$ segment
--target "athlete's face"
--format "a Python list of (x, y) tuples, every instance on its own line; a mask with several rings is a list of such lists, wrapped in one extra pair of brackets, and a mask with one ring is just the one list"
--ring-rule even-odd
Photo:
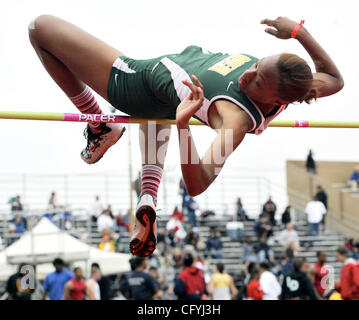
[(286, 101), (279, 97), (278, 91), (279, 77), (279, 73), (276, 64), (280, 56), (280, 54), (276, 55), (270, 56), (261, 59), (239, 77), (239, 86), (241, 90), (255, 102), (259, 104), (270, 105), (276, 106), (291, 103), (291, 101)]
[(76, 279), (82, 279), (83, 277), (83, 273), (82, 269), (78, 268), (80, 269), (76, 269), (75, 276)]

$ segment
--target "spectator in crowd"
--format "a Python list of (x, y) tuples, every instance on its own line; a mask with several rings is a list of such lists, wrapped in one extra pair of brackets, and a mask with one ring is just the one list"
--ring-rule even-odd
[(340, 274), (340, 282), (335, 286), (335, 290), (341, 294), (343, 300), (359, 300), (359, 265), (357, 261), (349, 257), (349, 250), (345, 247), (339, 247), (336, 251), (336, 256), (337, 260), (343, 264)]
[(254, 250), (255, 248), (256, 257), (256, 261), (259, 262), (266, 262), (273, 263), (274, 261), (274, 254), (269, 245), (268, 244), (268, 239), (265, 235), (261, 235), (263, 236), (259, 239), (259, 243), (255, 245)]
[(320, 202), (316, 196), (315, 196), (312, 201), (309, 202), (306, 207), (305, 211), (307, 215), (307, 219), (309, 224), (309, 236), (313, 236), (313, 231), (317, 237), (319, 237), (320, 231), (320, 224), (323, 218), (323, 217), (326, 213), (326, 209), (322, 202)]
[(109, 230), (104, 229), (102, 233), (103, 235), (102, 240), (99, 245), (98, 248), (103, 251), (110, 252), (115, 252), (116, 247), (115, 246), (115, 242), (112, 238), (111, 240), (111, 235)]
[(275, 216), (277, 208), (275, 203), (272, 200), (271, 196), (270, 195), (267, 201), (263, 206), (262, 214), (266, 214), (269, 215), (272, 226), (275, 226), (276, 224)]
[(208, 291), (210, 295), (211, 300), (227, 300), (236, 299), (237, 295), (238, 295), (238, 291), (234, 283), (233, 278), (229, 274), (224, 272), (224, 263), (217, 263), (216, 268), (216, 272), (212, 276), (209, 283), (208, 287)]
[(101, 300), (101, 296), (100, 287), (98, 281), (99, 281), (101, 277), (101, 273), (99, 269), (97, 268), (91, 268), (91, 276), (89, 280), (87, 280), (86, 285), (86, 291), (87, 299), (90, 300)]
[(270, 266), (268, 262), (263, 262), (259, 264), (260, 270), (260, 278), (259, 282), (261, 287), (264, 292), (263, 300), (278, 300), (279, 297), (281, 293), (281, 287), (277, 279), (274, 274), (270, 271)]
[(120, 277), (119, 284), (119, 290), (122, 295), (127, 299), (130, 299), (130, 289), (128, 280), (132, 273), (133, 272), (135, 271), (136, 267), (136, 258), (131, 258), (130, 260), (129, 258), (130, 269), (131, 267), (131, 272), (126, 274), (124, 274)]
[(250, 280), (247, 286), (246, 291), (246, 298), (249, 300), (263, 300), (263, 298), (265, 294), (260, 285), (260, 280), (259, 282), (260, 276), (260, 270), (258, 266), (259, 265), (255, 265), (251, 268), (250, 279)]
[[(327, 194), (321, 185), (318, 185), (317, 188), (316, 199), (317, 197), (318, 201), (322, 202), (325, 207), (326, 211), (328, 210), (328, 198)], [(323, 228), (325, 228), (325, 221), (326, 215), (323, 215), (322, 224), (323, 224)]]
[(185, 236), (184, 243), (187, 245), (192, 245), (197, 251), (197, 244), (199, 240), (199, 238), (198, 233), (194, 231), (192, 226), (189, 226), (186, 237)]
[(128, 278), (129, 294), (130, 299), (135, 300), (151, 300), (161, 298), (163, 292), (159, 289), (159, 285), (152, 276), (145, 271), (147, 268), (147, 261), (145, 258), (137, 257), (134, 259), (135, 269)]
[(74, 270), (74, 279), (68, 281), (65, 286), (63, 300), (83, 300), (85, 299), (86, 291), (86, 281), (84, 280), (83, 271), (80, 267), (75, 267)]
[[(352, 182), (353, 186), (357, 187), (359, 187), (359, 165), (357, 166), (356, 166), (354, 171), (352, 173), (350, 178), (350, 182)], [(356, 186), (355, 185), (356, 183)]]
[(121, 212), (119, 212), (115, 220), (116, 223), (115, 228), (118, 232), (123, 233), (125, 233), (129, 231), (129, 227), (124, 218)]
[(196, 212), (199, 208), (198, 204), (193, 198), (188, 195), (187, 195), (184, 202), (183, 213), (187, 216), (188, 222), (191, 226), (196, 227), (197, 227), (197, 219)]
[(242, 259), (243, 257), (243, 264), (247, 263), (248, 262), (255, 262), (257, 261), (256, 254), (254, 249), (254, 245), (253, 245), (250, 237), (248, 236), (247, 235), (244, 239), (243, 245), (242, 246), (243, 254)]
[(237, 199), (236, 206), (236, 216), (237, 220), (242, 221), (248, 221), (250, 220), (246, 212), (243, 207), (242, 203), (241, 198), (238, 197)]
[(23, 211), (23, 206), (21, 200), (20, 195), (15, 196), (17, 197), (12, 198), (10, 202), (11, 204), (11, 212), (15, 213), (21, 211)]
[(292, 219), (291, 218), (291, 206), (287, 206), (285, 210), (282, 214), (281, 219), (282, 225), (285, 226), (289, 223), (290, 223)]
[(48, 204), (48, 211), (49, 209), (50, 213), (55, 214), (57, 213), (57, 210), (63, 208), (63, 206), (58, 204), (56, 196), (56, 192), (52, 192), (50, 196), (50, 198)]
[(26, 265), (27, 264), (23, 263), (19, 265), (18, 270), (16, 273), (10, 276), (6, 284), (6, 291), (8, 294), (8, 300), (31, 300), (31, 296), (34, 289), (28, 288), (24, 288), (21, 283), (21, 281), (26, 274), (27, 273), (22, 270)]
[(169, 258), (167, 256), (164, 260), (164, 265), (160, 266), (160, 267), (158, 271), (159, 275), (162, 280), (164, 285), (173, 289), (174, 285), (175, 275), (175, 271), (173, 267)]
[(137, 199), (138, 200), (139, 200), (141, 193), (142, 180), (141, 171), (138, 171), (138, 174), (136, 179), (133, 184), (133, 187), (136, 193)]
[(186, 231), (185, 231), (182, 223), (178, 214), (173, 214), (166, 226), (166, 229), (168, 233), (168, 236), (171, 242), (172, 246), (176, 246), (177, 245), (182, 246), (183, 244), (184, 239), (186, 236)]
[(181, 267), (182, 265), (182, 258), (181, 251), (178, 247), (174, 247), (172, 251), (172, 258), (174, 265), (175, 269), (177, 269)]
[(97, 228), (98, 232), (102, 233), (104, 229), (105, 230), (113, 230), (114, 226), (114, 222), (112, 218), (111, 217), (110, 212), (107, 208), (106, 210), (104, 210), (102, 214), (98, 217), (97, 222)]
[(92, 218), (93, 221), (96, 222), (99, 216), (103, 213), (104, 209), (102, 204), (100, 200), (100, 196), (98, 195), (95, 196), (95, 200), (94, 202), (91, 206), (90, 210)]
[(174, 292), (180, 300), (201, 300), (203, 296), (206, 292), (206, 286), (203, 274), (201, 270), (194, 266), (194, 259), (191, 253), (187, 253), (183, 260), (184, 270), (181, 272), (176, 280), (175, 285)]
[(313, 264), (313, 266), (310, 270), (310, 277), (312, 282), (314, 286), (315, 294), (316, 292), (317, 297), (322, 298), (325, 294), (326, 292), (329, 288), (329, 269), (327, 265), (326, 266), (327, 257), (326, 253), (323, 251), (318, 251), (316, 255), (317, 257), (317, 262)]
[(74, 276), (69, 270), (65, 269), (65, 265), (64, 261), (60, 258), (56, 258), (53, 262), (53, 264), (55, 271), (49, 274), (45, 278), (43, 288), (44, 290), (42, 299), (45, 300), (47, 295), (48, 293), (51, 300), (61, 300), (63, 296), (65, 284), (70, 280), (74, 278)]
[(99, 271), (100, 278), (97, 281), (99, 285), (100, 290), (100, 294), (101, 300), (110, 300), (112, 297), (111, 281), (108, 276), (103, 275), (99, 264), (95, 262), (96, 263), (92, 263), (91, 268), (91, 270), (96, 269)]
[(315, 161), (313, 157), (313, 153), (311, 149), (309, 149), (309, 150), (306, 161), (306, 166), (307, 172), (311, 173), (315, 175), (317, 173), (316, 169), (316, 165)]
[(26, 226), (25, 222), (22, 217), (21, 215), (18, 215), (15, 220), (14, 224), (15, 228), (15, 233), (20, 235), (24, 233), (26, 230)]
[(184, 215), (182, 211), (180, 210), (179, 210), (178, 206), (175, 206), (175, 207), (172, 213), (171, 218), (177, 217), (180, 222), (183, 223), (184, 223)]
[(268, 214), (263, 214), (262, 216), (261, 214), (259, 221), (257, 221), (254, 227), (254, 230), (259, 240), (263, 235), (269, 237), (273, 235), (272, 226), (271, 221), (270, 223), (270, 218)]
[(185, 206), (186, 197), (188, 196), (188, 194), (183, 178), (181, 178), (179, 184), (179, 194), (181, 195), (182, 199), (182, 210)]
[(282, 267), (281, 268), (281, 272), (284, 277), (292, 272), (292, 268), (294, 257), (294, 252), (291, 248), (287, 248), (285, 251), (285, 256), (281, 263)]
[(207, 238), (206, 247), (207, 251), (212, 258), (215, 259), (222, 259), (223, 255), (222, 250), (223, 252), (223, 245), (221, 240), (220, 237), (217, 236), (217, 234), (216, 230), (212, 228), (210, 232), (210, 235), (208, 239)]
[(356, 242), (353, 246), (351, 250), (350, 249), (349, 257), (355, 259), (355, 260), (359, 260), (359, 242)]
[(317, 300), (317, 297), (314, 291), (313, 285), (308, 276), (306, 272), (304, 272), (302, 268), (303, 266), (303, 259), (295, 259), (293, 262), (293, 271), (289, 274), (285, 276), (283, 282), (282, 286), (282, 290), (280, 299), (283, 300)]
[(295, 226), (291, 223), (286, 224), (286, 229), (282, 230), (279, 236), (279, 240), (280, 244), (284, 247), (284, 249), (290, 248), (295, 252), (297, 252), (301, 250), (299, 243), (299, 238), (297, 232), (294, 227)]

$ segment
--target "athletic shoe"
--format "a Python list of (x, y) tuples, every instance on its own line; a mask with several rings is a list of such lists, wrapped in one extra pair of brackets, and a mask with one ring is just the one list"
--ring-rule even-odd
[(81, 157), (83, 161), (89, 164), (93, 164), (100, 160), (107, 150), (119, 140), (125, 131), (125, 127), (115, 123), (111, 123), (107, 124), (105, 123), (101, 123), (101, 132), (97, 134), (92, 132), (88, 124), (84, 132), (84, 135), (87, 140), (87, 146), (83, 149), (81, 153)]
[(157, 239), (156, 212), (156, 207), (154, 199), (151, 194), (145, 194), (141, 196), (141, 197), (136, 210), (136, 218), (134, 228), (132, 234), (130, 245), (130, 250), (133, 255), (141, 257), (146, 257), (152, 254), (156, 247)]

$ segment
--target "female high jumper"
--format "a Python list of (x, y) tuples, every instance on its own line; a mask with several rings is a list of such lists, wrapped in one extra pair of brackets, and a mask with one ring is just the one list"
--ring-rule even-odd
[[(344, 84), (342, 76), (333, 61), (303, 25), (303, 21), (299, 24), (285, 17), (279, 17), (275, 20), (265, 19), (260, 23), (267, 25), (266, 32), (280, 39), (296, 38), (312, 58), (317, 72), (312, 72), (306, 61), (294, 54), (283, 53), (259, 59), (247, 54), (229, 54), (205, 52), (198, 46), (189, 46), (181, 53), (164, 55), (155, 59), (137, 60), (127, 57), (123, 53), (68, 22), (53, 16), (41, 15), (28, 25), (30, 40), (41, 62), (50, 75), (81, 113), (98, 114), (103, 113), (90, 89), (95, 91), (114, 107), (134, 117), (153, 119), (158, 118), (175, 119), (178, 131), (182, 172), (187, 191), (193, 197), (205, 191), (216, 178), (231, 152), (238, 147), (247, 133), (261, 134), (272, 119), (294, 102), (309, 102), (314, 99), (331, 95), (342, 89)], [(151, 254), (156, 248), (156, 213), (157, 193), (161, 178), (169, 137), (161, 139), (148, 139), (149, 125), (141, 124), (140, 129), (144, 138), (141, 144), (142, 162), (142, 181), (141, 194), (136, 211), (136, 220), (130, 244), (132, 254), (145, 257)], [(82, 159), (89, 164), (97, 162), (111, 146), (119, 140), (126, 128), (115, 123), (102, 124), (91, 122), (85, 129), (87, 144), (81, 154)], [(189, 121), (192, 115), (216, 131), (217, 135), (202, 158), (198, 154), (190, 132)], [(225, 154), (222, 161), (217, 161), (228, 143), (228, 130), (231, 134), (231, 151)], [(155, 133), (170, 129), (170, 125), (155, 125)], [(149, 157), (151, 151), (162, 156)]]

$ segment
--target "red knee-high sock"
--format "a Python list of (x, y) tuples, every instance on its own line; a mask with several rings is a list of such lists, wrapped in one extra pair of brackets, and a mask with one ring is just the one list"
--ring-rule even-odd
[[(78, 95), (73, 97), (69, 97), (70, 99), (73, 103), (78, 109), (81, 113), (90, 114), (102, 114), (102, 111), (97, 102), (94, 96), (88, 86), (87, 85), (83, 92)], [(100, 123), (95, 122), (91, 122), (90, 124), (89, 122), (90, 129), (95, 133), (100, 133), (101, 131)]]
[(159, 186), (161, 181), (163, 169), (161, 167), (154, 165), (144, 165), (142, 169), (142, 179), (141, 192), (141, 196), (146, 193), (150, 194), (154, 197), (155, 201), (155, 204), (157, 204), (157, 194)]

